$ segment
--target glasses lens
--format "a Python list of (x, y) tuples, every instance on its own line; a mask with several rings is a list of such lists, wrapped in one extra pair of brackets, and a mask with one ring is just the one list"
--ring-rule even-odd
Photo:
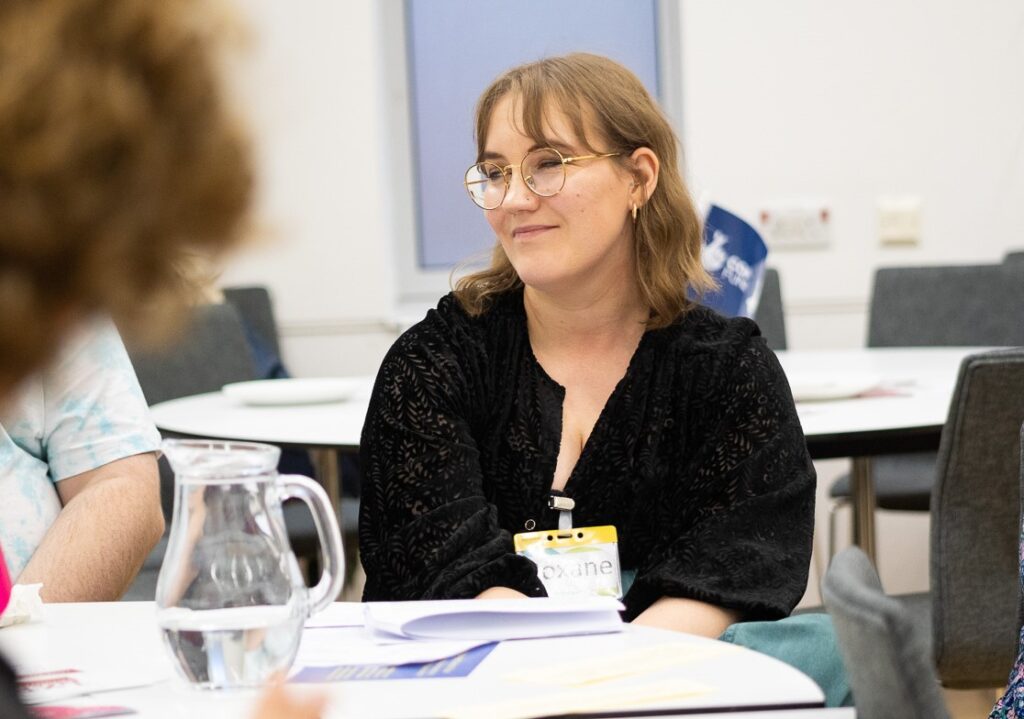
[(506, 187), (503, 173), (500, 167), (492, 163), (484, 162), (471, 166), (467, 171), (465, 178), (465, 185), (473, 202), (484, 209), (494, 209), (500, 205), (504, 197)]
[(545, 148), (530, 152), (524, 159), (522, 165), (523, 176), (530, 188), (537, 194), (543, 196), (552, 196), (561, 190), (565, 181), (565, 170), (562, 156), (552, 148)]

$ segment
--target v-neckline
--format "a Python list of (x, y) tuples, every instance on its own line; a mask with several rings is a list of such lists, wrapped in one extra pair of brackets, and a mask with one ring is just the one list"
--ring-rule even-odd
[(560, 490), (554, 490), (554, 477), (563, 436), (564, 418), (565, 387), (551, 377), (535, 355), (529, 335), (524, 308), (522, 323), (529, 359), (543, 381), (556, 390), (559, 397), (559, 416), (557, 440), (555, 454), (551, 462), (549, 478), (545, 486), (545, 494), (558, 491), (566, 496), (573, 497), (571, 490), (580, 480), (576, 478), (581, 475), (595, 452), (594, 446), (606, 430), (608, 412), (619, 400), (627, 380), (632, 375), (636, 363), (647, 343), (651, 330), (645, 330), (631, 356), (624, 373), (617, 382), (601, 410), (590, 433), (585, 441), (564, 485)]

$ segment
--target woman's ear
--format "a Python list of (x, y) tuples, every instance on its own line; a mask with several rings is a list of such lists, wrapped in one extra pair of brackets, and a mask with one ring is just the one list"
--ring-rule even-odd
[(631, 188), (631, 199), (638, 207), (642, 207), (653, 194), (657, 186), (660, 168), (660, 162), (654, 151), (646, 147), (641, 147), (634, 151), (630, 157), (633, 167), (634, 184)]

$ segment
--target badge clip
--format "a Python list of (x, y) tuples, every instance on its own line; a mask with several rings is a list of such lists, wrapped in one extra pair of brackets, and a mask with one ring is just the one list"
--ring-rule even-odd
[(572, 511), (576, 505), (574, 501), (571, 497), (556, 495), (550, 495), (548, 502), (549, 508), (559, 511), (558, 532), (558, 537), (563, 538), (571, 536), (572, 522)]

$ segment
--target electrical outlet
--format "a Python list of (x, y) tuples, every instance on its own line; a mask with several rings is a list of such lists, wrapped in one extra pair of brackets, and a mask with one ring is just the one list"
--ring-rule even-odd
[(831, 211), (826, 203), (807, 200), (768, 204), (760, 212), (760, 230), (769, 248), (822, 248), (830, 245), (831, 233)]
[(878, 232), (880, 244), (884, 246), (914, 246), (919, 244), (921, 240), (921, 212), (922, 202), (920, 197), (915, 195), (906, 195), (902, 196), (881, 196), (877, 199), (878, 217)]

